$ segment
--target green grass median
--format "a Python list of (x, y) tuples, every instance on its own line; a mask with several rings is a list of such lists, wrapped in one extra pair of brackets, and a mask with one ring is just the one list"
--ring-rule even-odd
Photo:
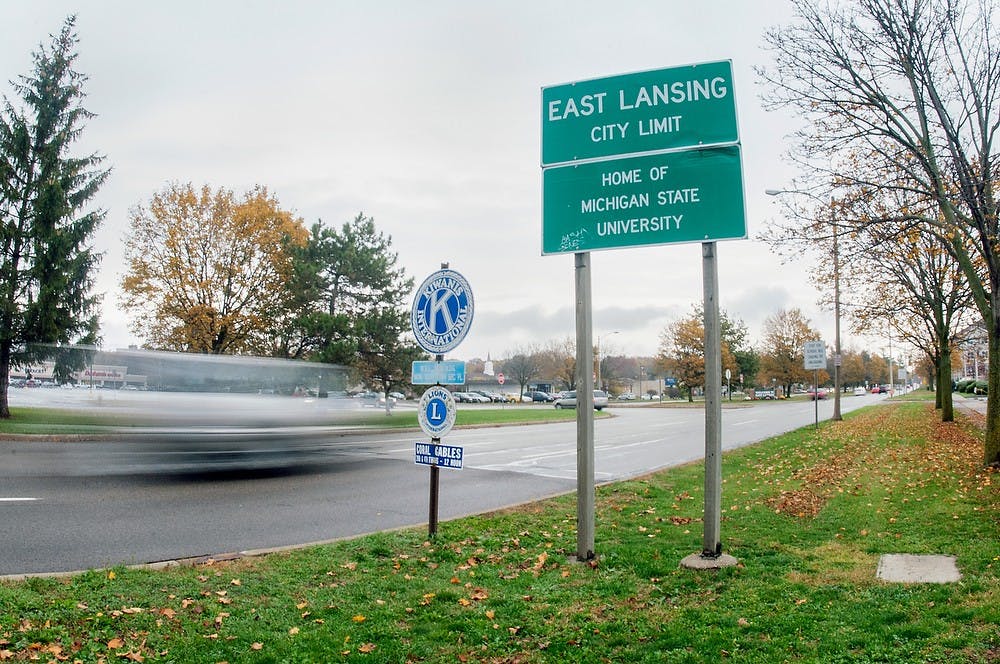
[[(0, 436), (9, 434), (50, 436), (65, 434), (95, 435), (120, 430), (142, 423), (142, 419), (128, 414), (103, 414), (99, 412), (33, 407), (12, 407), (12, 419), (0, 420)], [(567, 421), (576, 420), (576, 411), (571, 409), (556, 409), (551, 406), (537, 406), (501, 408), (458, 408), (456, 426), (494, 426)], [(383, 410), (369, 408), (337, 413), (330, 418), (330, 425), (396, 429), (419, 428), (416, 411), (399, 408), (392, 410), (388, 416)], [(595, 417), (609, 417), (608, 412), (598, 412)]]
[[(390, 532), (290, 552), (153, 571), (117, 568), (66, 578), (0, 583), (0, 660), (111, 662), (492, 662), (508, 664), (546, 662), (997, 662), (1000, 655), (1000, 476), (981, 469), (981, 438), (972, 419), (942, 425), (926, 403), (875, 406), (849, 414), (843, 422), (810, 427), (724, 455), (723, 526), (724, 551), (740, 559), (737, 567), (713, 572), (679, 569), (680, 559), (701, 549), (702, 465), (693, 464), (597, 489), (596, 562), (575, 563), (575, 496), (566, 496), (495, 513), (443, 523), (435, 541), (426, 540), (426, 528)], [(876, 579), (877, 560), (883, 553), (941, 553), (956, 556), (963, 580), (945, 585), (888, 583)]]

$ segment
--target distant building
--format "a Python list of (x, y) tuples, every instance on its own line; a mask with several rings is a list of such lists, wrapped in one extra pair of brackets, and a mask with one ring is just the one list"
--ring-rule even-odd
[(970, 378), (978, 380), (986, 380), (988, 375), (988, 354), (989, 344), (985, 325), (981, 322), (970, 326), (961, 332), (959, 336), (962, 340), (959, 345), (962, 366), (960, 375), (952, 375), (954, 379)]

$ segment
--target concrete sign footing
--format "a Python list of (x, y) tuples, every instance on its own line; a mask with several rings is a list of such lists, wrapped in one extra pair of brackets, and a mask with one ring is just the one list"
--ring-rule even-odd
[(733, 567), (738, 565), (738, 560), (734, 557), (727, 554), (721, 554), (718, 556), (705, 556), (699, 552), (688, 556), (683, 559), (680, 564), (684, 568), (696, 570), (723, 569), (721, 568)]

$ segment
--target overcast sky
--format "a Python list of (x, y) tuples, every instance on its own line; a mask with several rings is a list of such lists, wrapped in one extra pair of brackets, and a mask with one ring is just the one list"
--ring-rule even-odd
[[(753, 67), (767, 63), (761, 40), (765, 30), (790, 19), (788, 3), (737, 0), (601, 2), (500, 2), (175, 1), (169, 2), (35, 0), (2, 3), (0, 53), (3, 95), (12, 97), (8, 81), (31, 71), (31, 53), (75, 11), (80, 42), (77, 69), (88, 76), (86, 108), (95, 113), (75, 149), (103, 152), (114, 171), (95, 201), (108, 215), (95, 243), (105, 254), (97, 287), (104, 294), (103, 333), (107, 348), (139, 343), (117, 305), (128, 210), (174, 180), (242, 191), (262, 183), (309, 225), (319, 219), (338, 226), (363, 211), (391, 238), (405, 269), (418, 283), (445, 261), (469, 280), (475, 296), (475, 317), (468, 337), (449, 357), (503, 357), (515, 349), (575, 336), (573, 255), (541, 256), (540, 90), (544, 86), (629, 72), (728, 59), (733, 61), (750, 240), (719, 243), (720, 303), (732, 318), (743, 319), (756, 339), (768, 314), (798, 306), (832, 344), (833, 316), (818, 307), (805, 262), (786, 264), (755, 238), (782, 210), (764, 189), (787, 187), (794, 173), (782, 158), (795, 118), (762, 111)], [(608, 354), (654, 355), (662, 329), (703, 298), (700, 245), (685, 244), (592, 253), (594, 331)]]

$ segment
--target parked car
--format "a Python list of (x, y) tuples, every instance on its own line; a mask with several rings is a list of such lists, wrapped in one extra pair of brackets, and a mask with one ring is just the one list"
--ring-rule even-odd
[(490, 402), (501, 403), (505, 401), (505, 396), (496, 392), (477, 390), (474, 393), (484, 397)]
[(867, 390), (863, 387), (858, 386), (854, 390), (854, 396), (863, 396), (867, 394)]
[(827, 393), (824, 389), (820, 389), (816, 390), (810, 389), (807, 393), (810, 400), (823, 400), (827, 398)]
[(525, 394), (531, 397), (531, 401), (536, 402), (551, 402), (555, 401), (555, 397), (545, 392), (541, 391), (532, 391)]
[(626, 392), (621, 394), (617, 398), (618, 400), (627, 401), (636, 400), (636, 395), (631, 392)]
[[(577, 404), (577, 395), (576, 391), (568, 391), (564, 397), (555, 400), (554, 405), (556, 409), (571, 408), (576, 408)], [(595, 410), (599, 411), (608, 406), (608, 394), (600, 390), (593, 390), (593, 403)]]

